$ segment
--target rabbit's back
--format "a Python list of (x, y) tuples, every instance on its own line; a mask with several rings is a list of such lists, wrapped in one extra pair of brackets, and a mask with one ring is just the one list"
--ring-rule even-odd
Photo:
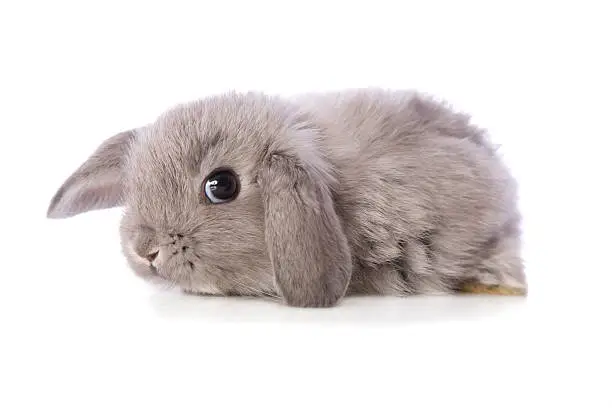
[(340, 144), (343, 148), (353, 143), (357, 144), (364, 150), (369, 150), (372, 144), (386, 143), (392, 146), (420, 141), (417, 136), (426, 134), (430, 138), (433, 134), (444, 136), (470, 140), (475, 143), (492, 149), (485, 131), (469, 123), (469, 116), (455, 111), (445, 102), (423, 94), (411, 91), (394, 91), (374, 88), (324, 93), (299, 95), (296, 100), (302, 108), (315, 115), (334, 136), (330, 141), (331, 144)]

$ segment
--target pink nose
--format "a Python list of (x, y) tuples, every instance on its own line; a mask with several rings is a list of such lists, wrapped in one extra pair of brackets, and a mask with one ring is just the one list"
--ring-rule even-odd
[(146, 254), (146, 259), (150, 262), (154, 262), (157, 257), (159, 253), (159, 251), (156, 251), (151, 253), (147, 255)]

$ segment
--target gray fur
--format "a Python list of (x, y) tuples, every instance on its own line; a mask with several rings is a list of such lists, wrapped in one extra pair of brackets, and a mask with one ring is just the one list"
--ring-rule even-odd
[[(62, 186), (50, 204), (49, 217), (64, 218), (89, 210), (125, 205), (120, 231), (122, 247), (131, 267), (143, 278), (174, 284), (192, 293), (271, 296), (294, 306), (334, 306), (344, 295), (358, 293), (396, 295), (454, 292), (463, 282), (475, 280), (488, 284), (502, 284), (527, 290), (520, 252), (520, 220), (516, 200), (516, 183), (482, 130), (470, 124), (468, 117), (427, 96), (411, 92), (364, 89), (332, 93), (301, 95), (290, 100), (256, 93), (218, 95), (175, 107), (159, 117), (153, 124), (109, 139)], [(207, 174), (219, 167), (231, 167), (240, 178), (241, 190), (237, 200), (213, 206), (202, 199), (201, 186)], [(152, 263), (146, 257), (157, 251), (158, 255)]]

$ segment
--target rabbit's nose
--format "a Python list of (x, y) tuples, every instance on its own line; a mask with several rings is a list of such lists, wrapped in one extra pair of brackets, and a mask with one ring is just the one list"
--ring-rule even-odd
[(159, 254), (159, 250), (156, 250), (146, 255), (145, 257), (148, 261), (152, 263), (155, 261)]

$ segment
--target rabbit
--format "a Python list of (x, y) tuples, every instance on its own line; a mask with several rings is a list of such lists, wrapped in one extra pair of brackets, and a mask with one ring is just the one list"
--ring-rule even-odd
[(384, 295), (455, 294), (468, 282), (511, 287), (526, 293), (527, 285), (521, 253), (521, 218), (517, 203), (517, 184), (484, 130), (472, 124), (469, 115), (455, 111), (449, 104), (420, 91), (365, 88), (305, 94), (287, 97), (256, 92), (228, 92), (173, 106), (151, 123), (110, 137), (65, 181), (49, 203), (48, 218), (66, 218), (89, 211), (120, 206), (124, 208), (119, 230), (122, 250), (131, 269), (143, 279), (178, 287), (188, 294), (268, 297), (292, 307), (331, 307), (350, 295)]

